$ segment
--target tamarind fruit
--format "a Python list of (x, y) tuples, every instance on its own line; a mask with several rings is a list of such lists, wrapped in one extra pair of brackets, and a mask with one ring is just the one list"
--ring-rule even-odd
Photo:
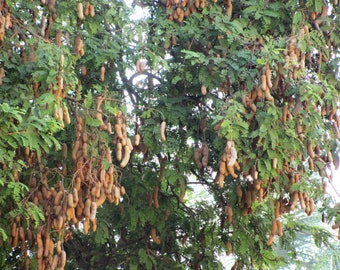
[(103, 65), (100, 70), (100, 81), (104, 82), (103, 81), (105, 80), (105, 68)]
[(226, 243), (227, 250), (226, 254), (228, 257), (231, 253), (232, 255), (232, 245), (230, 241), (228, 240)]
[(268, 245), (266, 246), (271, 246), (274, 240), (274, 236), (275, 235), (271, 234), (268, 239), (266, 244)]
[(124, 156), (120, 164), (120, 167), (124, 168), (128, 163), (130, 159), (130, 153), (131, 151), (129, 146), (127, 144), (124, 148)]
[(159, 204), (158, 197), (159, 187), (157, 185), (154, 187), (153, 196), (153, 200), (154, 206), (156, 209), (159, 208)]
[(79, 20), (83, 20), (84, 18), (83, 10), (83, 6), (82, 3), (78, 2), (77, 5), (77, 15), (79, 19)]
[(201, 93), (204, 97), (207, 93), (207, 91), (206, 86), (202, 85), (201, 88)]
[(66, 264), (66, 254), (65, 250), (62, 250), (59, 256), (60, 256), (58, 262), (58, 266), (60, 269), (64, 269), (64, 268)]
[(152, 239), (154, 243), (158, 245), (162, 243), (161, 242), (160, 238), (158, 238), (156, 234), (156, 230), (153, 226), (150, 231), (150, 234)]
[(164, 121), (163, 120), (160, 126), (160, 131), (161, 139), (163, 142), (166, 141), (165, 131), (166, 127), (166, 122)]

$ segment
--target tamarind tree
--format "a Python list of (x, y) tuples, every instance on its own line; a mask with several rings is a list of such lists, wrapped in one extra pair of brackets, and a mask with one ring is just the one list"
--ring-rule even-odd
[[(303, 210), (306, 216), (319, 217), (329, 226), (340, 231), (340, 211), (327, 193), (327, 185), (332, 185), (333, 171), (339, 167), (340, 114), (338, 110), (340, 85), (339, 81), (340, 7), (337, 1), (313, 0), (287, 1), (255, 0), (203, 0), (135, 1), (130, 8), (123, 1), (0, 0), (0, 206), (0, 269), (224, 269), (219, 256), (226, 254), (233, 257), (233, 269), (273, 269), (301, 259), (294, 243), (298, 231), (312, 235), (317, 246), (330, 245), (334, 236), (324, 228), (303, 223), (294, 217)], [(136, 5), (144, 15), (138, 19), (133, 12)], [(290, 251), (286, 257), (277, 253), (278, 248)]]

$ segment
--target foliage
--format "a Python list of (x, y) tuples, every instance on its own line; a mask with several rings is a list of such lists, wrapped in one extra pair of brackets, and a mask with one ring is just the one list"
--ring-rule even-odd
[[(339, 98), (339, 5), (320, 0), (308, 1), (166, 1), (135, 1), (149, 13), (140, 19), (135, 19), (131, 9), (124, 2), (103, 0), (83, 1), (18, 1), (1, 1), (0, 34), (0, 136), (0, 238), (1, 242), (0, 265), (2, 269), (94, 269), (224, 269), (218, 256), (233, 253), (235, 260), (234, 269), (273, 269), (301, 259), (293, 244), (297, 233), (303, 231), (313, 236), (316, 246), (330, 246), (332, 235), (322, 227), (305, 224), (295, 220), (296, 204), (310, 216), (317, 206), (326, 221), (336, 229), (340, 227), (338, 206), (332, 204), (324, 193), (326, 184), (332, 181), (331, 170), (339, 166), (340, 115), (337, 109)], [(277, 247), (291, 251), (286, 257), (277, 252)], [(229, 164), (231, 152), (237, 153), (237, 162)], [(166, 130), (159, 130), (166, 122)]]

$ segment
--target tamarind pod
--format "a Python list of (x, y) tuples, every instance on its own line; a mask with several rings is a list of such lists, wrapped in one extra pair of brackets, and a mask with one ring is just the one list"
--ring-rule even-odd
[(299, 193), (299, 197), (301, 209), (305, 209), (306, 207), (304, 198), (302, 193), (301, 192), (297, 192)]
[(129, 146), (126, 145), (124, 148), (124, 156), (120, 164), (120, 167), (124, 168), (128, 163), (130, 159), (130, 151), (131, 153)]
[(118, 124), (115, 124), (115, 129), (116, 135), (121, 141), (124, 137), (123, 136), (122, 129), (122, 125)]
[(130, 138), (127, 138), (126, 140), (126, 144), (129, 148), (131, 152), (133, 150), (133, 146)]
[(230, 174), (233, 178), (238, 178), (238, 176), (239, 175), (235, 174), (234, 170), (234, 166), (227, 166), (227, 169)]
[(230, 2), (229, 6), (228, 4), (226, 9), (226, 13), (230, 18), (232, 15), (232, 3)]
[(105, 68), (103, 65), (100, 70), (100, 81), (104, 82), (103, 81), (105, 80)]
[(107, 196), (106, 197), (106, 192), (102, 192), (98, 200), (96, 200), (97, 208), (102, 205), (105, 201)]
[(281, 204), (279, 200), (276, 200), (275, 205), (275, 217), (276, 219), (280, 217), (279, 216), (281, 215), (280, 207), (281, 209)]
[(154, 187), (153, 194), (153, 200), (154, 206), (156, 209), (159, 208), (159, 204), (158, 197), (159, 187), (157, 185)]
[(236, 188), (236, 194), (240, 201), (242, 199), (243, 191), (242, 192), (242, 187), (239, 185), (237, 185)]
[(53, 258), (52, 265), (51, 266), (51, 270), (55, 270), (57, 267), (59, 262), (59, 258), (58, 254), (55, 254)]
[(165, 131), (166, 127), (166, 122), (164, 121), (163, 120), (160, 126), (160, 131), (161, 139), (163, 142), (166, 141)]
[(11, 230), (11, 236), (14, 237), (17, 233), (17, 223), (14, 222), (12, 225)]
[(83, 6), (82, 3), (78, 2), (77, 5), (77, 15), (80, 20), (83, 20), (84, 18), (83, 10)]
[(88, 198), (85, 202), (84, 210), (84, 214), (86, 218), (90, 218), (90, 211), (92, 202), (91, 199)]
[(43, 251), (43, 255), (44, 257), (48, 257), (49, 255), (49, 248), (50, 242), (49, 244), (50, 237), (48, 233), (45, 238), (44, 248)]
[(269, 88), (267, 88), (264, 93), (265, 98), (269, 101), (274, 102), (274, 99), (270, 92)]
[(272, 220), (271, 235), (275, 235), (277, 232), (277, 225), (276, 221), (278, 220), (275, 219), (273, 220)]
[(90, 220), (92, 221), (96, 219), (97, 207), (97, 206), (96, 202), (92, 202), (91, 204), (90, 211)]
[(66, 143), (62, 143), (62, 151), (61, 149), (62, 156), (62, 160), (64, 160), (64, 162), (67, 158), (68, 147)]
[(75, 160), (76, 160), (78, 149), (79, 151), (80, 145), (80, 141), (78, 138), (74, 143), (72, 151), (72, 159)]
[(186, 189), (185, 185), (182, 185), (181, 189), (180, 190), (179, 201), (181, 204), (184, 200), (185, 195), (186, 191)]
[(70, 192), (67, 196), (67, 203), (68, 207), (73, 207), (74, 201), (72, 192), (71, 194)]
[(43, 245), (42, 236), (40, 232), (38, 232), (36, 236), (37, 248), (37, 258), (40, 259), (42, 258), (43, 254)]
[(20, 226), (17, 230), (18, 231), (17, 235), (18, 233), (18, 238), (21, 242), (21, 250), (23, 251), (25, 248), (25, 233), (24, 228)]
[(196, 148), (194, 152), (194, 159), (197, 166), (199, 170), (201, 170), (203, 166), (202, 161), (201, 163), (202, 153), (202, 149), (200, 148)]
[(140, 142), (140, 134), (136, 133), (138, 134), (135, 134), (134, 138), (134, 142), (133, 145), (135, 146), (139, 146)]
[(145, 69), (145, 65), (144, 62), (142, 62), (139, 58), (136, 63), (136, 69), (137, 73), (143, 73)]
[(95, 10), (94, 5), (90, 5), (90, 9), (89, 14), (90, 12), (90, 17), (94, 17), (95, 15)]
[(90, 222), (88, 218), (86, 218), (83, 223), (83, 232), (86, 236), (87, 235), (89, 230)]
[(118, 201), (119, 202), (121, 196), (120, 189), (118, 186), (114, 186), (114, 196)]
[(62, 250), (59, 256), (60, 256), (58, 262), (58, 268), (60, 269), (64, 269), (64, 268), (66, 264), (66, 254), (65, 250)]
[(220, 161), (219, 166), (219, 170), (220, 174), (225, 175), (229, 174), (226, 172), (226, 162), (222, 161)]
[(62, 197), (63, 197), (63, 191), (59, 191), (55, 197), (54, 200), (54, 204), (55, 206), (60, 205)]
[(247, 190), (245, 194), (246, 202), (248, 208), (251, 207), (252, 203), (252, 199), (251, 192), (249, 189), (248, 192)]
[(232, 255), (232, 245), (230, 241), (228, 240), (226, 243), (227, 250), (226, 254), (228, 257), (231, 253)]
[[(229, 167), (230, 166), (234, 166), (235, 163), (237, 158), (237, 152), (235, 148), (236, 147), (231, 147), (229, 151), (230, 151), (230, 156), (231, 156), (229, 161), (228, 162), (227, 166)], [(228, 170), (229, 172), (229, 169)]]
[(150, 231), (150, 234), (152, 239), (155, 244), (159, 245), (161, 242), (160, 238), (158, 238), (156, 234), (156, 230), (153, 226)]
[(96, 232), (97, 226), (97, 224), (96, 219), (92, 219), (94, 220), (91, 220), (92, 226), (92, 232)]
[(202, 85), (201, 88), (201, 93), (204, 97), (207, 93), (207, 91), (206, 86)]
[(61, 250), (62, 244), (63, 243), (59, 240), (58, 239), (56, 246), (56, 254), (59, 255), (60, 255), (62, 248)]
[(271, 234), (268, 239), (266, 244), (268, 245), (266, 246), (271, 246), (274, 240), (274, 236), (275, 235)]
[(75, 208), (71, 207), (68, 207), (66, 210), (66, 217), (67, 221), (68, 221), (72, 220), (75, 216)]
[(240, 170), (241, 169), (239, 164), (236, 160), (234, 163), (234, 167), (236, 170)]
[(116, 149), (116, 159), (119, 161), (123, 160), (122, 159), (122, 144), (119, 142), (117, 142)]
[(299, 200), (299, 195), (297, 191), (295, 191), (293, 195), (293, 200), (290, 207), (290, 210), (294, 210), (298, 200)]
[(126, 193), (126, 191), (124, 186), (121, 186), (120, 189), (120, 193), (123, 197)]
[(315, 157), (315, 153), (313, 149), (312, 143), (309, 141), (307, 143), (307, 149), (308, 153), (313, 160)]
[(90, 4), (91, 6), (90, 2), (86, 2), (84, 11), (84, 15), (87, 16), (90, 14)]
[(250, 106), (251, 111), (254, 113), (256, 113), (257, 109), (256, 105), (253, 103), (251, 103)]
[(283, 234), (283, 230), (281, 221), (277, 219), (276, 221), (277, 231), (277, 235), (281, 237)]
[(262, 202), (264, 197), (264, 188), (260, 188), (259, 190), (258, 197), (259, 202)]
[(225, 175), (221, 173), (218, 173), (218, 183), (220, 188), (223, 188), (224, 186), (224, 181)]
[(232, 224), (232, 220), (233, 212), (232, 207), (229, 205), (227, 208), (227, 218), (228, 224)]
[(271, 71), (268, 64), (267, 66), (266, 64), (265, 76), (266, 74), (266, 83), (269, 89), (271, 89), (273, 86), (271, 79)]
[(70, 114), (69, 114), (67, 106), (63, 106), (62, 111), (63, 109), (63, 118), (66, 125), (72, 124), (71, 123), (71, 121)]

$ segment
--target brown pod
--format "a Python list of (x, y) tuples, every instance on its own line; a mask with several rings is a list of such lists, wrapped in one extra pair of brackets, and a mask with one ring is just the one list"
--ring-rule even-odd
[(157, 185), (154, 187), (153, 196), (153, 200), (154, 206), (155, 208), (159, 208), (159, 203), (158, 199), (159, 187)]
[(180, 202), (182, 203), (184, 200), (185, 195), (186, 191), (186, 188), (184, 184), (183, 184), (180, 190), (179, 201)]
[(266, 244), (269, 246), (271, 246), (274, 240), (274, 235), (271, 234), (268, 239)]
[(273, 220), (272, 221), (271, 234), (274, 235), (277, 233), (277, 226), (276, 219), (275, 219)]
[(228, 224), (231, 224), (232, 222), (233, 211), (231, 206), (229, 206), (231, 205), (227, 206), (227, 214)]
[(166, 122), (164, 121), (163, 120), (160, 126), (160, 129), (161, 139), (163, 142), (166, 141), (165, 131), (166, 127)]
[(90, 218), (91, 209), (91, 205), (92, 203), (91, 199), (87, 199), (85, 202), (84, 210), (84, 214), (86, 218)]
[(232, 245), (230, 241), (229, 240), (226, 242), (227, 252), (226, 250), (226, 254), (228, 257), (231, 253), (232, 255)]
[(242, 192), (242, 187), (239, 185), (237, 185), (236, 188), (236, 194), (240, 201), (242, 199), (243, 191)]
[(61, 204), (61, 200), (63, 196), (63, 192), (61, 189), (57, 194), (54, 199), (54, 205), (56, 206)]
[(60, 269), (64, 269), (64, 268), (66, 264), (66, 254), (65, 250), (62, 250), (59, 256), (60, 256), (58, 262), (58, 268)]
[(82, 3), (78, 2), (77, 5), (77, 15), (79, 19), (79, 20), (83, 20), (84, 18), (83, 10), (83, 6)]
[(97, 207), (97, 206), (96, 202), (92, 202), (91, 204), (90, 211), (90, 220), (93, 221), (96, 219)]
[(37, 258), (40, 259), (43, 257), (43, 245), (42, 236), (40, 232), (38, 232), (36, 236), (37, 248)]
[(206, 86), (202, 85), (201, 88), (201, 93), (204, 97), (207, 93), (207, 91)]
[(128, 163), (130, 159), (130, 155), (131, 151), (129, 146), (127, 144), (124, 148), (124, 156), (120, 164), (121, 169), (122, 168), (126, 167), (126, 166)]
[(59, 262), (59, 258), (58, 254), (55, 254), (53, 257), (51, 268), (53, 270), (55, 270), (57, 267)]
[(119, 161), (123, 160), (122, 159), (122, 145), (119, 141), (116, 146), (116, 159)]
[(90, 5), (90, 16), (93, 17), (95, 16), (95, 10), (94, 5)]
[(90, 14), (90, 6), (91, 6), (90, 2), (86, 2), (84, 11), (84, 15), (87, 16)]
[(104, 82), (103, 81), (105, 80), (105, 68), (103, 65), (100, 70), (100, 81)]
[(161, 242), (160, 238), (157, 237), (156, 233), (156, 229), (153, 227), (152, 226), (150, 233), (151, 237), (155, 244), (159, 245)]

